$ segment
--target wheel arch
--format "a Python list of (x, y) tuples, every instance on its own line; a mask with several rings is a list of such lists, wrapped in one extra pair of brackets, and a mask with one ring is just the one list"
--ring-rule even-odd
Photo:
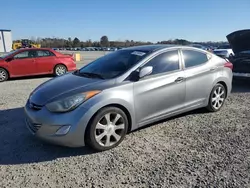
[(220, 84), (221, 84), (225, 87), (226, 91), (226, 98), (228, 97), (231, 92), (232, 88), (232, 84), (231, 84), (229, 79), (226, 77), (220, 77), (216, 79), (215, 79), (213, 83), (212, 88), (211, 87), (210, 92), (214, 87), (215, 85), (219, 83)]
[(115, 107), (120, 109), (126, 114), (128, 121), (128, 131), (129, 133), (132, 129), (132, 117), (128, 109), (123, 105), (116, 103), (113, 103), (105, 105), (100, 108), (92, 115), (87, 124), (86, 129), (89, 127), (94, 118), (97, 114), (98, 113), (103, 109), (109, 107)]
[(228, 89), (227, 85), (224, 81), (220, 81), (216, 83), (219, 84), (220, 84), (224, 86), (226, 91), (226, 99), (228, 96)]
[(67, 65), (61, 62), (60, 63), (56, 63), (54, 66), (53, 70), (55, 71), (55, 68), (59, 65), (61, 65), (65, 66), (67, 70), (68, 70), (68, 69)]
[(9, 70), (1, 66), (0, 65), (0, 69), (4, 69), (7, 73), (9, 78), (11, 76)]

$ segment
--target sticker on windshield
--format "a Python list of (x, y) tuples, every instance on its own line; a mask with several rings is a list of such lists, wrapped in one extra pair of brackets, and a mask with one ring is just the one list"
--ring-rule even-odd
[(142, 56), (146, 54), (143, 52), (135, 51), (130, 54), (135, 55)]

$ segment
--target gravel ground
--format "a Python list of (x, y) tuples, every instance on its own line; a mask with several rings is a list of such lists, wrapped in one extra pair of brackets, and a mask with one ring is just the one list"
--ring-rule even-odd
[(234, 90), (221, 111), (216, 113), (207, 113), (203, 110), (199, 110), (153, 125), (144, 128), (129, 134), (118, 148), (99, 153), (94, 153), (87, 148), (80, 148), (74, 149), (45, 144), (31, 136), (25, 126), (23, 118), (23, 107), (30, 92), (39, 84), (50, 78), (43, 78), (21, 79), (0, 83), (0, 187), (28, 187), (32, 188), (37, 187), (70, 187), (74, 188), (79, 187), (197, 187), (250, 187), (250, 127), (250, 86), (241, 82), (240, 85), (234, 83)]

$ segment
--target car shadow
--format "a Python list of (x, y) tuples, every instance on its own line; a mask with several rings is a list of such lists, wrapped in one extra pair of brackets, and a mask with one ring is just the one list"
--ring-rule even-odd
[(164, 123), (168, 121), (176, 119), (190, 115), (199, 114), (205, 114), (212, 113), (210, 112), (205, 108), (200, 108), (198, 109), (197, 109), (184, 113), (177, 115), (167, 118), (163, 119), (153, 123), (148, 124), (139, 128), (139, 129), (129, 132), (129, 134), (134, 132), (137, 131), (142, 130), (148, 128), (152, 126), (154, 126), (158, 124)]
[(249, 93), (250, 91), (250, 80), (248, 79), (238, 78), (236, 79), (237, 78), (233, 79), (232, 88), (232, 93)]
[(0, 165), (10, 165), (17, 164), (34, 163), (54, 160), (60, 158), (68, 157), (72, 156), (87, 155), (95, 153), (89, 148), (85, 147), (77, 148), (73, 148), (63, 147), (45, 143), (31, 135), (29, 131), (26, 127), (24, 119), (24, 112), (23, 108), (14, 108), (16, 109), (0, 110), (0, 140), (1, 138), (0, 147)]
[[(136, 130), (129, 132), (131, 133), (136, 131), (145, 129), (155, 125), (159, 124), (172, 120), (180, 118), (185, 116), (197, 114), (206, 114), (211, 113), (205, 108), (200, 108), (198, 109), (197, 109), (181, 114), (168, 118), (143, 126)], [(234, 79), (232, 85), (232, 93), (250, 93), (250, 81), (245, 79)]]
[(25, 80), (32, 79), (47, 78), (52, 78), (55, 76), (51, 75), (38, 75), (36, 76), (28, 76), (13, 78), (9, 78), (8, 81)]

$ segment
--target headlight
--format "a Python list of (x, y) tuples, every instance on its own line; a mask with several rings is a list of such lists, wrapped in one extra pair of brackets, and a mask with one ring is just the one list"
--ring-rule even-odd
[(101, 92), (99, 91), (91, 91), (83, 93), (82, 93), (65, 98), (61, 100), (56, 101), (46, 104), (46, 107), (49, 111), (54, 112), (65, 112), (73, 110), (76, 108), (85, 101), (97, 94)]

